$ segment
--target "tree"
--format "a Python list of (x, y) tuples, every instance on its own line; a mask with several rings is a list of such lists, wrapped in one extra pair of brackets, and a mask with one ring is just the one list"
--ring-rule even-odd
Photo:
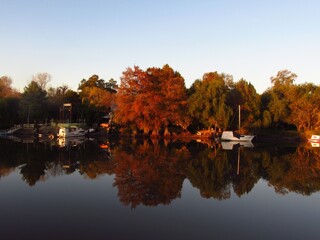
[(37, 82), (42, 90), (46, 90), (47, 85), (51, 80), (51, 75), (45, 72), (41, 73), (39, 73), (36, 75), (32, 77), (32, 81)]
[(22, 109), (22, 118), (30, 122), (35, 121), (41, 121), (47, 118), (47, 92), (41, 88), (41, 87), (37, 82), (33, 81), (32, 80), (30, 84), (24, 88), (24, 91), (22, 95), (21, 105)]
[(228, 95), (233, 84), (232, 77), (228, 75), (223, 74), (219, 74), (216, 72), (211, 72), (204, 74), (202, 80), (198, 80), (194, 83), (192, 87), (192, 93), (188, 100), (189, 104), (189, 112), (192, 117), (200, 122), (209, 128), (213, 126), (224, 129), (228, 127), (230, 117), (233, 113), (232, 109), (227, 103)]
[(18, 115), (19, 111), (20, 97), (21, 97), (19, 93), (11, 87), (12, 81), (12, 79), (8, 76), (3, 76), (1, 77), (0, 78), (0, 128), (6, 128), (10, 127), (14, 124), (19, 122), (19, 117)]
[[(260, 101), (260, 97), (259, 95), (252, 84), (243, 79), (240, 79), (236, 84), (235, 82), (235, 86), (234, 90), (238, 93), (237, 95), (238, 101), (229, 102), (231, 106), (233, 106), (233, 109), (239, 105), (241, 106), (241, 125), (242, 127), (246, 127), (259, 126), (260, 124), (260, 105), (261, 105)], [(232, 104), (237, 103), (237, 105), (236, 106), (232, 105)]]
[(18, 124), (19, 122), (19, 115), (20, 107), (19, 109), (21, 97), (7, 97), (5, 98), (0, 98), (0, 128), (7, 128), (12, 127), (13, 124)]
[(290, 122), (296, 126), (298, 130), (311, 130), (319, 126), (320, 126), (320, 117), (319, 113), (320, 109), (320, 88), (310, 83), (306, 83), (294, 87), (293, 99), (289, 107), (290, 107), (291, 111), (291, 115)]
[(12, 79), (8, 76), (4, 76), (0, 77), (0, 99), (3, 98), (7, 97), (18, 96), (19, 94), (18, 92), (11, 87), (12, 81)]
[(177, 124), (181, 119), (186, 108), (186, 90), (183, 77), (179, 73), (175, 71), (168, 65), (165, 65), (161, 68), (148, 68), (145, 72), (135, 65), (134, 69), (129, 68), (125, 71), (123, 73), (120, 86), (116, 100), (117, 106), (116, 117), (116, 121), (121, 124), (130, 126), (143, 131), (147, 136), (151, 130), (153, 136), (158, 136), (161, 129), (166, 129), (165, 133), (168, 133), (167, 128), (169, 124)]
[(281, 123), (290, 123), (290, 117), (291, 111), (289, 106), (293, 100), (292, 97), (293, 96), (292, 92), (294, 88), (293, 84), (297, 76), (297, 75), (287, 70), (279, 71), (275, 77), (271, 77), (271, 82), (273, 85), (269, 91), (270, 100), (268, 104), (268, 110), (271, 114), (273, 123), (277, 126)]
[(79, 96), (78, 93), (72, 90), (66, 85), (62, 85), (62, 86), (56, 88), (52, 88), (52, 87), (48, 89), (48, 109), (49, 113), (48, 115), (49, 119), (58, 119), (61, 117), (59, 113), (59, 111), (65, 102), (66, 103), (71, 103), (72, 105), (72, 118), (75, 119), (81, 118), (81, 101)]
[(82, 102), (84, 106), (86, 117), (90, 124), (98, 121), (98, 119), (115, 108), (115, 97), (117, 86), (116, 82), (113, 78), (106, 82), (102, 79), (100, 79), (98, 75), (93, 75), (87, 80), (83, 79), (79, 85), (78, 90), (80, 91), (80, 95)]

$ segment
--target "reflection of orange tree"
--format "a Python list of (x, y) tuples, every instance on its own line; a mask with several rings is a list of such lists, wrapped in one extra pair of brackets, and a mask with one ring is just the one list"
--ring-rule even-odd
[(154, 206), (160, 204), (168, 204), (174, 199), (181, 196), (181, 190), (183, 181), (185, 177), (183, 173), (184, 169), (184, 164), (188, 155), (188, 150), (183, 147), (179, 149), (167, 147), (167, 148), (157, 143), (153, 144), (144, 140), (143, 144), (135, 146), (134, 151), (124, 151), (119, 149), (115, 155), (117, 163), (115, 181), (114, 186), (118, 186), (118, 194), (121, 201), (126, 205), (130, 205), (134, 208), (140, 204), (150, 206)]
[(226, 199), (230, 198), (230, 187), (232, 172), (233, 171), (231, 162), (228, 159), (227, 152), (219, 150), (215, 154), (213, 150), (209, 148), (207, 148), (193, 156), (193, 160), (189, 162), (187, 172), (187, 176), (193, 186), (199, 188), (201, 196), (208, 198), (212, 197), (218, 199)]
[(309, 195), (315, 192), (320, 190), (320, 156), (315, 154), (306, 148), (301, 147), (295, 152), (290, 154), (286, 154), (279, 157), (273, 157), (271, 160), (272, 162), (266, 171), (268, 172), (269, 184), (275, 187), (276, 192), (284, 194), (293, 191), (305, 195)]
[(3, 176), (4, 177), (11, 175), (9, 174), (15, 171), (15, 167), (10, 167), (2, 166), (4, 167), (0, 166), (0, 180)]

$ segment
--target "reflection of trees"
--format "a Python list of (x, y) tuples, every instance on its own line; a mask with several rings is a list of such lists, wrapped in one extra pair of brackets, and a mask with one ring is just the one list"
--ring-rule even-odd
[(308, 150), (307, 148), (299, 147), (295, 152), (278, 156), (273, 156), (271, 160), (272, 161), (267, 169), (268, 177), (269, 184), (275, 187), (276, 192), (283, 194), (293, 191), (300, 194), (305, 195), (309, 195), (315, 192), (320, 190), (320, 156), (312, 150)]
[(161, 144), (144, 141), (143, 143), (135, 145), (134, 151), (125, 151), (119, 150), (116, 154), (116, 159), (117, 163), (115, 181), (114, 186), (118, 186), (118, 194), (122, 202), (126, 205), (131, 205), (133, 208), (141, 204), (149, 206), (154, 206), (160, 204), (168, 204), (174, 199), (181, 196), (181, 189), (184, 178), (184, 165), (188, 152), (185, 147), (179, 148), (173, 148), (169, 145), (167, 148)]
[(15, 171), (15, 167), (8, 167), (2, 166), (4, 167), (0, 167), (0, 179), (3, 177), (9, 176), (11, 173)]
[(239, 156), (238, 155), (239, 167), (238, 165), (238, 161), (236, 166), (237, 170), (237, 174), (235, 176), (235, 171), (233, 171), (234, 178), (233, 179), (233, 188), (235, 193), (240, 197), (241, 195), (249, 193), (253, 188), (260, 178), (261, 164), (260, 158), (260, 154), (254, 151), (249, 151), (248, 149), (242, 148), (237, 150), (240, 152), (238, 152)]
[(110, 175), (114, 173), (115, 169), (116, 163), (114, 160), (108, 161), (97, 160), (93, 161), (88, 161), (80, 163), (79, 167), (79, 171), (82, 173), (84, 173), (87, 177), (91, 179), (95, 179), (99, 176), (106, 174)]
[(41, 177), (44, 177), (45, 173), (45, 162), (32, 162), (27, 164), (22, 167), (20, 172), (23, 176), (22, 179), (27, 182), (30, 186), (34, 186), (35, 185), (37, 181), (39, 181)]
[(153, 141), (141, 140), (133, 140), (133, 142), (121, 142), (112, 145), (110, 153), (100, 148), (98, 142), (90, 142), (82, 147), (78, 146), (63, 149), (50, 147), (37, 143), (29, 145), (0, 140), (0, 150), (2, 154), (0, 161), (0, 180), (13, 172), (19, 167), (23, 180), (32, 187), (37, 181), (72, 173), (77, 171), (85, 177), (93, 180), (105, 174), (115, 174), (114, 186), (118, 188), (119, 199), (125, 204), (135, 207), (141, 204), (152, 206), (159, 204), (169, 204), (172, 200), (181, 196), (181, 190), (184, 179), (188, 178), (193, 186), (199, 189), (201, 196), (208, 198), (223, 199), (229, 199), (232, 189), (238, 197), (250, 192), (259, 179), (263, 178), (273, 187), (277, 193), (285, 194), (291, 191), (305, 195), (309, 195), (320, 190), (320, 150), (306, 147), (283, 147), (255, 148), (251, 149), (243, 148), (239, 149), (240, 156), (238, 163), (238, 151), (225, 151), (215, 143), (208, 145), (195, 142), (186, 143), (157, 140)]
[(215, 156), (213, 149), (209, 148), (206, 148), (194, 155), (192, 161), (189, 162), (187, 172), (187, 176), (193, 186), (199, 188), (201, 196), (208, 198), (212, 197), (218, 199), (228, 199), (230, 196), (230, 187), (232, 171), (232, 166), (227, 157), (227, 152), (223, 151), (218, 151)]

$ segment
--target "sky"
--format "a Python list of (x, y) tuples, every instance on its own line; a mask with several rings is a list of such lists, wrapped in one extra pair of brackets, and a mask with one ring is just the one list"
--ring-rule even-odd
[(21, 91), (31, 82), (32, 76), (42, 72), (48, 72), (52, 78), (48, 86), (57, 87), (65, 84), (75, 91), (82, 79), (87, 79), (94, 74), (107, 81), (112, 78), (119, 82), (123, 71), (129, 67), (138, 66), (144, 70), (150, 67), (161, 67), (167, 63), (183, 76), (187, 87), (206, 73), (215, 71), (232, 75), (235, 82), (242, 78), (253, 84), (259, 94), (271, 87), (270, 77), (275, 76), (278, 71), (287, 69), (297, 74), (296, 84), (310, 82), (320, 85), (320, 0), (270, 0), (266, 1), (248, 0), (74, 0), (0, 0), (1, 19), (0, 24), (0, 76), (8, 76), (12, 78), (12, 86)]

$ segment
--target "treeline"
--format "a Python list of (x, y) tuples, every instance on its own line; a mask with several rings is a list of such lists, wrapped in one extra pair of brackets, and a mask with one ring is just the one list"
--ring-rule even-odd
[(106, 81), (94, 75), (87, 79), (82, 79), (76, 92), (70, 89), (65, 85), (55, 88), (45, 88), (50, 79), (50, 74), (42, 73), (34, 76), (31, 82), (24, 89), (24, 93), (19, 93), (11, 88), (12, 79), (6, 76), (0, 78), (0, 121), (2, 126), (29, 121), (34, 122), (42, 122), (51, 120), (58, 121), (60, 117), (59, 110), (63, 103), (68, 102), (73, 103), (73, 121), (78, 120), (84, 121), (89, 125), (97, 124), (102, 116), (111, 111), (114, 116), (114, 121), (122, 132), (128, 134), (163, 135), (171, 135), (173, 130), (186, 131), (213, 128), (217, 130), (236, 129), (238, 125), (238, 120), (234, 119), (239, 105), (241, 106), (241, 126), (243, 131), (262, 128), (295, 129), (302, 131), (318, 129), (320, 125), (320, 87), (312, 83), (295, 84), (296, 74), (286, 70), (279, 71), (276, 76), (271, 77), (271, 87), (261, 94), (257, 93), (253, 85), (243, 78), (235, 83), (231, 75), (215, 72), (205, 73), (202, 78), (197, 80), (187, 89), (183, 78), (180, 73), (174, 70), (169, 65), (165, 65), (161, 68), (154, 67), (143, 70), (136, 66), (125, 70), (120, 79), (120, 85), (113, 79)]

